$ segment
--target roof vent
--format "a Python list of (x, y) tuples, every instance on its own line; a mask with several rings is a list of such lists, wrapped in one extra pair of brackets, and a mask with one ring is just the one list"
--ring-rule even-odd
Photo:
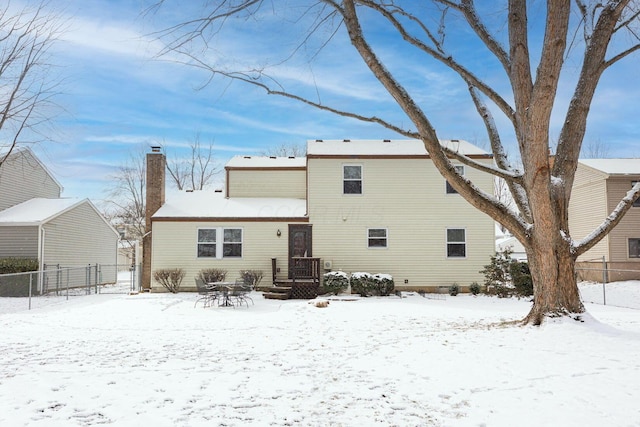
[(459, 140), (457, 139), (452, 139), (451, 142), (459, 142)]
[(315, 142), (323, 142), (323, 140), (321, 139), (316, 139)]
[(295, 159), (295, 156), (288, 156), (289, 159)]
[(351, 140), (349, 139), (344, 139), (343, 142), (351, 142)]
[(250, 156), (244, 156), (245, 159), (249, 159), (252, 157)]
[(268, 158), (272, 159), (276, 159), (276, 156), (271, 156)]
[(215, 191), (213, 192), (218, 193), (222, 193), (222, 189), (215, 189)]
[(391, 140), (389, 139), (384, 139), (383, 142), (391, 142)]
[(191, 189), (184, 190), (188, 193), (191, 193), (195, 190)]

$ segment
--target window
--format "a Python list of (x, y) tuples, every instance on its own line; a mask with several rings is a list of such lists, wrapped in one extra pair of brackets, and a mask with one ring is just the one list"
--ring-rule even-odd
[[(634, 201), (632, 206), (635, 207), (640, 207), (640, 197)], [(632, 181), (631, 183), (631, 187), (635, 186), (635, 184), (639, 181)]]
[[(446, 194), (458, 194), (458, 192), (452, 187), (448, 181), (446, 181)], [(464, 166), (454, 166), (456, 172), (463, 176), (464, 176)]]
[(640, 258), (640, 238), (629, 238), (628, 240), (629, 254), (629, 258)]
[(368, 248), (387, 248), (387, 229), (381, 228), (372, 229), (368, 229)]
[(358, 165), (343, 165), (343, 194), (362, 194), (362, 166)]
[[(243, 231), (239, 228), (227, 228), (220, 227), (216, 228), (206, 228), (198, 229), (197, 258), (223, 258), (242, 257), (242, 245)], [(222, 244), (218, 244), (218, 236), (223, 236)]]
[(216, 229), (198, 229), (198, 233), (197, 254), (198, 257), (216, 257)]
[(447, 258), (462, 258), (466, 257), (466, 229), (447, 229)]
[(242, 257), (242, 229), (224, 229), (223, 257)]

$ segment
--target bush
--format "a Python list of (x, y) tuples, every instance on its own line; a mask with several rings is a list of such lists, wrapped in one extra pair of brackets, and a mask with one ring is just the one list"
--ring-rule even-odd
[(372, 291), (373, 285), (373, 279), (371, 274), (364, 272), (356, 272), (351, 274), (350, 282), (351, 282), (352, 293), (359, 294), (364, 297), (370, 296)]
[(38, 260), (31, 258), (0, 258), (0, 274), (6, 274), (36, 271), (39, 269)]
[(391, 275), (385, 274), (377, 274), (372, 276), (372, 292), (380, 296), (387, 296), (391, 294), (394, 290), (394, 281)]
[(347, 274), (341, 271), (333, 271), (326, 273), (323, 277), (323, 293), (330, 293), (336, 295), (347, 290), (349, 285), (349, 278)]
[(449, 295), (452, 296), (457, 296), (457, 293), (458, 295), (460, 289), (458, 284), (454, 283), (448, 289)]
[(224, 281), (226, 277), (227, 271), (223, 269), (213, 268), (209, 268), (207, 269), (202, 269), (198, 274), (197, 278), (201, 279), (204, 283), (208, 283), (219, 282)]
[(471, 295), (477, 296), (480, 292), (481, 289), (479, 284), (477, 282), (473, 282), (469, 287), (469, 291), (473, 294)]
[(184, 269), (180, 268), (173, 269), (159, 269), (154, 272), (154, 279), (169, 291), (173, 293), (177, 293), (181, 285), (183, 279), (185, 275)]
[[(7, 276), (0, 279), (0, 297), (22, 297), (29, 296), (29, 288), (31, 285), (31, 295), (35, 295), (39, 294), (37, 287), (38, 276), (36, 273), (31, 280), (28, 273), (23, 275)], [(39, 268), (38, 260), (30, 258), (0, 258), (0, 274), (6, 274), (23, 273), (37, 271)]]
[(239, 273), (245, 284), (250, 286), (255, 289), (259, 284), (263, 278), (264, 274), (262, 270), (241, 270)]
[(511, 250), (507, 249), (492, 256), (490, 264), (485, 266), (481, 272), (485, 277), (485, 293), (492, 295), (496, 295), (501, 298), (515, 296), (520, 297), (524, 297), (533, 295), (533, 286), (528, 264), (511, 259)]

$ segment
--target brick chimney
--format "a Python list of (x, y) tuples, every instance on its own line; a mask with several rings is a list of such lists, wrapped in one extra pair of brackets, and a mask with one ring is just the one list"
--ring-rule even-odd
[(151, 283), (151, 267), (152, 227), (151, 216), (165, 203), (165, 177), (166, 159), (159, 146), (151, 146), (151, 153), (147, 153), (146, 158), (146, 187), (145, 222), (145, 235), (143, 238), (143, 253), (141, 285), (143, 291), (149, 291)]

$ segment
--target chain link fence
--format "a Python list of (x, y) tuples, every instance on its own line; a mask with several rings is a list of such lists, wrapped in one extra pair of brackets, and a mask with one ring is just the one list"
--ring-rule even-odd
[(576, 269), (580, 292), (583, 302), (608, 305), (625, 308), (640, 309), (640, 269), (622, 268), (611, 268), (610, 264), (602, 260), (594, 260), (587, 262), (578, 263)]
[(66, 301), (73, 297), (83, 296), (95, 294), (126, 294), (139, 292), (140, 286), (140, 268), (136, 264), (124, 271), (116, 265), (106, 265), (97, 264), (81, 267), (45, 266), (45, 270), (21, 273), (4, 274), (0, 275), (0, 312), (14, 311), (48, 305), (55, 302)]

